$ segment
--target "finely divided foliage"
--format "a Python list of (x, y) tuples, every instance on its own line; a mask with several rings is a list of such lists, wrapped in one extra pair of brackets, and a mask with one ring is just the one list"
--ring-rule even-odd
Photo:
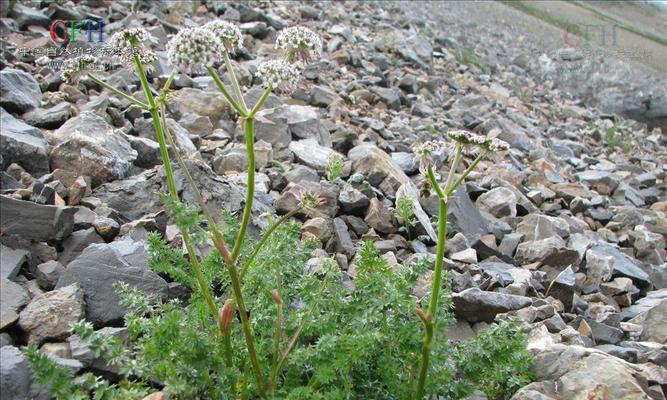
[[(421, 169), (440, 199), (439, 237), (435, 259), (426, 256), (409, 265), (390, 266), (370, 241), (363, 244), (357, 253), (353, 285), (344, 285), (341, 271), (334, 259), (319, 259), (319, 264), (307, 263), (314, 245), (299, 240), (300, 226), (289, 218), (299, 212), (307, 214), (323, 203), (317, 193), (301, 192), (297, 207), (280, 218), (269, 218), (268, 227), (257, 241), (247, 232), (254, 195), (254, 118), (271, 92), (283, 83), (295, 85), (301, 71), (296, 66), (321, 56), (322, 42), (315, 32), (303, 27), (287, 28), (277, 36), (276, 47), (284, 50), (284, 58), (263, 63), (256, 72), (267, 88), (256, 104), (247, 107), (228, 55), (244, 45), (240, 29), (232, 24), (218, 20), (199, 28), (182, 29), (168, 42), (168, 57), (175, 68), (157, 97), (153, 95), (144, 68), (155, 59), (145, 46), (152, 38), (143, 28), (117, 32), (110, 41), (121, 50), (129, 51), (147, 102), (142, 102), (90, 74), (88, 78), (151, 114), (160, 149), (168, 187), (162, 198), (178, 228), (187, 257), (156, 234), (149, 236), (150, 268), (191, 290), (189, 299), (164, 303), (120, 282), (114, 288), (126, 309), (125, 322), (133, 345), (126, 347), (120, 339), (102, 334), (84, 320), (71, 328), (96, 356), (119, 368), (122, 379), (113, 383), (89, 373), (75, 380), (71, 371), (57, 365), (32, 345), (25, 350), (38, 382), (48, 387), (57, 399), (138, 399), (157, 390), (174, 399), (402, 399), (461, 398), (479, 387), (492, 398), (506, 397), (528, 380), (529, 357), (521, 333), (509, 325), (494, 326), (476, 340), (453, 348), (443, 335), (452, 318), (448, 283), (451, 277), (443, 269), (448, 198), (475, 167), (481, 157), (510, 148), (506, 143), (459, 130), (448, 133), (454, 144), (450, 157), (451, 169), (443, 186), (436, 178), (434, 153), (451, 144), (441, 140), (422, 144), (414, 149)], [(222, 226), (207, 207), (164, 123), (166, 104), (174, 73), (208, 72), (226, 100), (237, 112), (244, 130), (249, 165), (246, 200), (241, 220), (223, 210)], [(195, 196), (198, 208), (180, 201), (170, 158), (174, 157)], [(413, 223), (414, 206), (409, 198), (397, 203), (398, 213), (408, 231)], [(342, 156), (330, 158), (327, 178), (342, 185)], [(433, 265), (431, 292), (419, 299), (411, 293)], [(65, 75), (70, 78), (83, 72), (95, 59), (84, 58), (71, 63)], [(472, 147), (479, 156), (455, 179), (457, 167)], [(231, 91), (218, 76), (215, 67), (224, 62), (230, 74)], [(207, 257), (199, 256), (195, 246), (212, 242), (214, 249)]]

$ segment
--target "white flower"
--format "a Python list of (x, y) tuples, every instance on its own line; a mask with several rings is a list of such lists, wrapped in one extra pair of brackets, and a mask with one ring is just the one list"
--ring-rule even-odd
[(498, 152), (505, 151), (509, 150), (510, 146), (508, 143), (502, 140), (495, 138), (489, 138), (485, 144), (485, 149), (489, 152), (493, 153)]
[(422, 174), (426, 174), (429, 166), (435, 166), (437, 161), (434, 153), (438, 152), (441, 149), (447, 145), (443, 142), (438, 140), (430, 140), (417, 145), (413, 146), (413, 150), (415, 154), (415, 156), (419, 162), (419, 169)]
[(301, 26), (297, 26), (288, 28), (280, 32), (276, 40), (276, 48), (280, 48), (287, 51), (286, 60), (291, 62), (295, 59), (300, 59), (307, 62), (315, 58), (320, 58), (322, 51), (322, 42), (320, 38), (316, 33), (309, 29)]
[(261, 63), (257, 70), (257, 74), (262, 80), (266, 88), (269, 86), (276, 88), (282, 83), (292, 86), (297, 83), (300, 75), (298, 70), (293, 66), (282, 60), (272, 60)]
[(221, 20), (216, 20), (203, 25), (202, 28), (212, 31), (216, 37), (220, 40), (227, 50), (232, 53), (238, 48), (243, 48), (243, 36), (241, 30), (237, 25)]
[(74, 81), (81, 75), (93, 71), (103, 70), (104, 66), (98, 58), (91, 55), (85, 55), (65, 60), (63, 63), (64, 68), (62, 74), (63, 79), (70, 81)]
[(213, 32), (207, 29), (199, 28), (191, 28), (181, 30), (171, 39), (167, 45), (167, 54), (170, 61), (178, 71), (187, 73), (192, 72), (199, 72), (205, 68), (212, 66), (221, 59), (224, 49), (223, 45), (215, 36)]
[(129, 50), (133, 47), (144, 47), (150, 42), (156, 42), (155, 38), (143, 28), (129, 28), (131, 29), (121, 30), (112, 35), (108, 43), (111, 48), (121, 51)]

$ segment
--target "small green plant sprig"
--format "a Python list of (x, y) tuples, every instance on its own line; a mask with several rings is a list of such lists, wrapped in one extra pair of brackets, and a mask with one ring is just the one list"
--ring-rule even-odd
[[(421, 364), (414, 399), (423, 399), (424, 395), (435, 331), (436, 314), (438, 310), (439, 295), (442, 285), (442, 272), (447, 234), (447, 215), (448, 203), (451, 196), (458, 187), (475, 168), (482, 159), (494, 153), (509, 150), (509, 145), (505, 142), (498, 139), (485, 137), (463, 130), (454, 130), (447, 133), (449, 137), (453, 142), (453, 146), (440, 141), (429, 141), (419, 145), (414, 149), (419, 161), (419, 171), (426, 175), (439, 200), (438, 229), (438, 237), (430, 300), (427, 310), (416, 308), (415, 312), (422, 322), (424, 327), (424, 338), (421, 357)], [(450, 147), (452, 160), (449, 171), (443, 186), (439, 182), (435, 171), (436, 167), (434, 153), (443, 147)], [(456, 172), (463, 158), (464, 154), (477, 156), (456, 180), (455, 178)]]
[(399, 223), (403, 224), (398, 230), (405, 232), (409, 240), (410, 236), (410, 231), (415, 224), (416, 224), (415, 211), (414, 205), (412, 199), (406, 196), (401, 196), (396, 200), (396, 204), (395, 215)]
[(613, 149), (620, 146), (625, 153), (629, 153), (632, 149), (632, 141), (631, 137), (632, 129), (634, 125), (634, 121), (628, 120), (618, 116), (614, 116), (612, 124), (604, 130), (604, 134), (603, 141), (609, 148)]
[(327, 180), (332, 183), (339, 183), (343, 173), (344, 160), (342, 155), (336, 153), (332, 153), (327, 159), (327, 164), (325, 170)]

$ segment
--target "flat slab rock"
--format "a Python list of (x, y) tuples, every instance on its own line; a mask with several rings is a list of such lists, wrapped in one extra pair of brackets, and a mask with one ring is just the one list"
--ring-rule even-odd
[(497, 314), (503, 313), (514, 310), (518, 310), (531, 305), (533, 301), (527, 297), (501, 293), (484, 291), (478, 288), (471, 288), (452, 295), (452, 299), (454, 306), (454, 313), (456, 317), (471, 322), (492, 322)]
[(59, 279), (55, 289), (78, 283), (83, 291), (86, 308), (86, 319), (98, 326), (107, 325), (121, 321), (127, 310), (120, 303), (117, 295), (113, 287), (114, 283), (121, 281), (150, 295), (166, 300), (168, 293), (168, 283), (145, 266), (131, 265), (123, 256), (119, 250), (108, 244), (91, 244), (75, 259), (68, 266)]

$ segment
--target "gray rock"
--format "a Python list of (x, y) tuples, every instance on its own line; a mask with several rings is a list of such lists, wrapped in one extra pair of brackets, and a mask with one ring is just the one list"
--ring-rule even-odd
[(246, 150), (246, 146), (242, 144), (235, 144), (233, 147), (223, 150), (220, 155), (215, 157), (212, 163), (213, 169), (217, 174), (223, 175), (229, 172), (238, 172), (247, 171), (249, 165)]
[(481, 195), (476, 201), (476, 206), (481, 210), (488, 212), (497, 218), (508, 216), (512, 217), (516, 217), (516, 197), (512, 191), (504, 187), (497, 187)]
[(87, 319), (98, 326), (118, 322), (126, 312), (125, 308), (119, 304), (118, 297), (113, 288), (113, 284), (119, 281), (125, 282), (131, 286), (166, 301), (168, 293), (168, 285), (164, 280), (143, 265), (130, 265), (118, 250), (107, 244), (92, 244), (87, 248), (73, 261), (68, 265), (66, 270), (61, 276), (56, 287), (58, 289), (75, 283), (79, 284), (84, 292)]
[(618, 186), (621, 180), (614, 173), (606, 171), (589, 170), (575, 174), (577, 179), (593, 188), (601, 194), (611, 194)]
[(288, 126), (288, 131), (291, 137), (295, 139), (307, 139), (312, 138), (317, 139), (318, 143), (325, 147), (332, 147), (332, 142), (329, 132), (319, 117), (317, 108), (308, 106), (294, 105), (287, 105), (282, 108), (282, 114), (285, 118)]
[(0, 277), (11, 280), (15, 278), (24, 263), (28, 261), (29, 252), (23, 249), (13, 249), (2, 244), (0, 244)]
[(76, 209), (72, 207), (64, 207), (45, 205), (41, 205), (26, 201), (17, 200), (6, 196), (0, 196), (0, 212), (3, 216), (0, 220), (0, 229), (4, 234), (9, 235), (13, 234), (21, 236), (22, 238), (37, 241), (62, 240), (71, 234), (73, 225), (74, 216)]
[(649, 275), (642, 269), (636, 261), (619, 250), (619, 248), (604, 242), (599, 242), (591, 247), (590, 254), (600, 257), (611, 256), (614, 260), (612, 274), (612, 278), (620, 276), (631, 278), (637, 287), (645, 287), (650, 286), (651, 283)]
[(47, 142), (40, 129), (30, 126), (15, 118), (1, 107), (0, 110), (0, 124), (2, 128), (0, 131), (0, 168), (3, 170), (12, 163), (17, 163), (27, 171), (34, 174), (43, 174), (49, 172), (49, 160), (47, 154)]
[(654, 307), (655, 307), (665, 300), (667, 300), (667, 288), (665, 289), (661, 289), (648, 292), (645, 297), (639, 300), (634, 304), (623, 311), (622, 316), (623, 319), (626, 320), (637, 317), (639, 315), (647, 312)]
[(347, 257), (348, 261), (352, 259), (356, 252), (355, 248), (350, 236), (346, 225), (344, 221), (340, 218), (335, 218), (333, 221), (334, 230), (333, 228), (333, 236), (331, 240), (333, 241), (333, 248), (336, 253), (342, 253)]
[(123, 135), (130, 145), (137, 153), (137, 157), (134, 162), (134, 165), (143, 168), (151, 168), (162, 163), (162, 160), (158, 142), (151, 139), (128, 135)]
[(283, 108), (281, 107), (261, 110), (255, 117), (255, 138), (258, 140), (262, 140), (271, 144), (276, 152), (288, 147), (291, 140), (291, 135), (288, 130), (287, 119), (282, 112)]
[[(449, 201), (448, 206), (448, 224), (451, 224), (455, 231), (463, 234), (470, 241), (482, 235), (486, 234), (489, 230), (487, 220), (483, 218), (479, 211), (475, 207), (465, 190), (464, 185), (458, 187)], [(432, 211), (432, 215), (438, 215), (437, 212)], [(432, 196), (435, 203), (437, 196)]]
[(42, 12), (40, 11), (22, 4), (16, 3), (10, 15), (11, 16), (16, 19), (17, 22), (20, 29), (25, 29), (30, 26), (34, 25), (43, 27), (48, 29), (51, 23), (50, 18)]
[[(52, 169), (59, 168), (73, 172), (79, 175), (87, 175), (91, 177), (93, 188), (103, 183), (123, 178), (127, 176), (134, 161), (137, 157), (137, 153), (123, 136), (106, 123), (104, 119), (90, 112), (85, 112), (69, 120), (54, 133), (55, 145), (50, 155)], [(94, 136), (89, 132), (95, 132)]]
[(667, 299), (663, 299), (646, 311), (632, 319), (630, 322), (639, 324), (643, 327), (640, 339), (646, 341), (656, 342), (664, 345), (667, 344), (667, 324), (664, 323), (667, 321)]
[(68, 102), (62, 102), (50, 108), (45, 109), (41, 108), (38, 108), (21, 115), (27, 124), (40, 128), (49, 129), (56, 129), (58, 128), (67, 121), (71, 114), (70, 105)]
[(416, 34), (407, 38), (403, 44), (398, 47), (399, 54), (406, 60), (414, 63), (420, 67), (427, 70), (430, 69), (432, 58), (433, 49), (429, 41), (426, 37)]
[(429, 117), (433, 115), (434, 111), (431, 107), (424, 103), (419, 102), (414, 104), (411, 110), (411, 114), (415, 116), (422, 117)]
[(327, 107), (333, 103), (338, 97), (336, 93), (330, 89), (319, 85), (312, 86), (310, 93), (310, 104), (317, 107)]
[(592, 332), (592, 336), (596, 344), (616, 344), (620, 342), (623, 338), (624, 334), (622, 330), (618, 328), (608, 325), (604, 323), (598, 322), (594, 319), (586, 318), (586, 321), (590, 327)]
[(190, 138), (188, 131), (184, 128), (177, 122), (170, 118), (166, 118), (166, 127), (172, 135), (174, 142), (181, 152), (188, 155), (196, 153), (197, 149)]
[(399, 90), (392, 88), (375, 87), (372, 89), (378, 99), (378, 101), (384, 103), (388, 108), (396, 111), (400, 110), (401, 102), (401, 94)]
[(77, 283), (54, 290), (35, 297), (20, 314), (18, 324), (28, 335), (28, 342), (39, 344), (48, 340), (61, 340), (69, 336), (70, 325), (84, 318), (84, 294)]
[(603, 344), (595, 347), (595, 349), (599, 350), (611, 355), (622, 359), (629, 362), (633, 363), (637, 362), (638, 353), (637, 349), (626, 347), (619, 346), (611, 344)]
[(30, 301), (29, 293), (21, 286), (11, 281), (4, 278), (0, 278), (0, 331), (13, 324), (18, 318), (20, 310)]
[(403, 196), (407, 196), (413, 200), (414, 210), (415, 215), (422, 229), (433, 241), (437, 241), (437, 235), (431, 224), (429, 216), (427, 215), (419, 201), (419, 190), (409, 177), (407, 176), (397, 164), (392, 161), (391, 157), (374, 145), (363, 144), (351, 149), (348, 153), (348, 158), (352, 162), (354, 171), (367, 179), (370, 184), (377, 187), (384, 179), (389, 178), (393, 181), (398, 183), (396, 194), (397, 198)]
[(640, 377), (639, 371), (630, 364), (618, 358), (609, 355), (598, 350), (589, 349), (578, 346), (555, 345), (545, 351), (539, 353), (535, 356), (532, 369), (536, 381), (550, 381), (555, 383), (546, 394), (554, 398), (590, 398), (627, 399), (639, 399), (648, 400), (649, 396), (643, 390), (646, 386)]
[(316, 238), (321, 242), (325, 244), (329, 241), (333, 234), (333, 223), (331, 219), (319, 217), (315, 217), (308, 220), (304, 222), (301, 228), (302, 237), (307, 237), (304, 235), (309, 234)]
[(0, 71), (0, 106), (10, 112), (21, 113), (40, 107), (42, 93), (36, 80), (30, 74), (20, 70), (7, 68)]
[(366, 208), (370, 205), (370, 200), (360, 191), (348, 185), (346, 185), (340, 192), (338, 200), (338, 203), (343, 213), (355, 215), (364, 215)]
[(3, 398), (21, 400), (30, 398), (31, 392), (31, 370), (30, 365), (21, 351), (17, 348), (13, 346), (4, 346), (0, 348), (0, 393), (2, 393)]
[(330, 155), (331, 156), (338, 153), (330, 148), (321, 146), (316, 139), (311, 138), (297, 141), (292, 141), (289, 145), (289, 149), (296, 157), (302, 163), (321, 172), (325, 170), (327, 166)]
[(294, 183), (299, 183), (303, 181), (317, 182), (321, 181), (319, 175), (314, 169), (303, 165), (297, 164), (284, 174), (285, 179), (289, 182)]
[(576, 286), (576, 281), (575, 274), (571, 266), (568, 266), (551, 282), (548, 288), (547, 294), (559, 300), (563, 303), (565, 311), (569, 313), (572, 308)]
[(65, 271), (65, 268), (60, 262), (53, 260), (43, 263), (38, 265), (35, 272), (35, 276), (39, 285), (43, 289), (48, 290), (52, 290), (55, 286), (61, 274)]
[(378, 232), (388, 234), (397, 232), (397, 228), (393, 222), (393, 217), (390, 211), (376, 198), (371, 198), (364, 220), (369, 226)]
[(66, 266), (75, 259), (90, 245), (96, 243), (104, 243), (104, 241), (96, 232), (95, 228), (92, 227), (87, 229), (73, 232), (71, 236), (66, 239), (63, 244), (64, 250), (58, 255), (58, 262)]
[(411, 175), (417, 173), (418, 169), (418, 162), (415, 157), (413, 153), (403, 152), (392, 152), (391, 157), (392, 161), (404, 171), (407, 174)]
[[(89, 345), (84, 342), (76, 335), (72, 335), (67, 340), (70, 346), (71, 354), (72, 358), (79, 361), (87, 368), (99, 374), (110, 375), (117, 378), (121, 376), (118, 365), (109, 365), (104, 355), (96, 357)], [(105, 336), (111, 336), (119, 338), (125, 346), (129, 347), (130, 343), (129, 336), (129, 331), (127, 328), (105, 327), (95, 331)]]
[(452, 299), (454, 306), (454, 314), (459, 318), (472, 322), (492, 322), (497, 314), (515, 310), (519, 310), (532, 304), (532, 300), (527, 297), (513, 295), (501, 293), (483, 291), (478, 288), (471, 288), (452, 295)]
[[(314, 217), (332, 218), (338, 213), (338, 207), (339, 187), (324, 181), (319, 182), (304, 181), (287, 187), (275, 201), (274, 205), (276, 210), (280, 214), (285, 214), (297, 208), (301, 197), (302, 193), (307, 193), (317, 195), (322, 199), (322, 203), (310, 212), (309, 216)], [(300, 211), (299, 215), (304, 215)]]
[(546, 239), (552, 237), (558, 237), (567, 238), (569, 235), (569, 227), (566, 221), (559, 218), (551, 217), (539, 214), (530, 214), (522, 219), (522, 220), (517, 226), (517, 232), (524, 234), (524, 241), (530, 241)]

